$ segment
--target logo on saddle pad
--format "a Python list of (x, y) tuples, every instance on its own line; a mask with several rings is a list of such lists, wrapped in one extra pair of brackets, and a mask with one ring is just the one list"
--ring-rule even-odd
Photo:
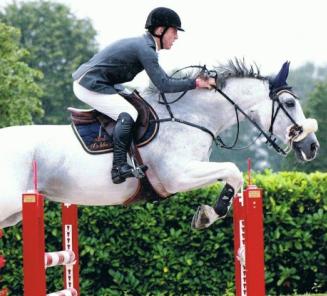
[[(113, 140), (112, 136), (114, 127), (116, 123), (113, 119), (93, 109), (91, 110), (83, 110), (70, 107), (68, 109), (71, 113), (71, 117), (72, 127), (76, 136), (80, 142), (85, 151), (91, 154), (99, 154), (112, 152), (113, 148)], [(152, 107), (141, 97), (137, 91), (130, 94), (120, 94), (137, 109), (139, 115), (135, 125), (134, 142), (137, 147), (141, 147), (149, 143), (156, 135), (159, 129), (158, 116)]]

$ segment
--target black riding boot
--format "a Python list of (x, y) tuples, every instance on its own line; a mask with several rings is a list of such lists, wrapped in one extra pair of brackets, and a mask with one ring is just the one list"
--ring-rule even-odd
[(117, 121), (116, 125), (113, 131), (113, 145), (114, 143), (113, 152), (113, 165), (111, 173), (112, 177), (113, 183), (118, 184), (123, 182), (129, 177), (133, 177), (133, 168), (127, 162), (127, 153), (131, 145), (133, 134), (134, 120), (129, 114), (124, 112), (119, 115)]
[(228, 184), (226, 184), (222, 191), (214, 208), (214, 209), (216, 213), (219, 217), (223, 217), (227, 215), (229, 209), (231, 204), (231, 201), (234, 195), (234, 191), (233, 187)]

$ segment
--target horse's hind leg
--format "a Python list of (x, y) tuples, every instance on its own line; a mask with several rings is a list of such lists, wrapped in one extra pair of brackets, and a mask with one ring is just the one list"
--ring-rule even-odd
[(19, 128), (15, 129), (6, 129), (0, 130), (1, 145), (0, 148), (0, 221), (0, 227), (6, 227), (11, 226), (19, 222), (21, 218), (22, 204), (22, 193), (29, 189), (33, 188), (33, 183), (32, 162), (34, 154), (34, 150), (33, 146), (29, 141), (30, 138), (26, 134), (26, 141), (21, 139), (20, 137), (24, 138), (24, 135), (18, 134)]
[(12, 226), (16, 224), (22, 220), (22, 212), (18, 212), (8, 217), (4, 220), (0, 222), (0, 229), (1, 229)]
[(2, 190), (0, 193), (0, 228), (3, 228), (15, 225), (16, 224), (21, 221), (22, 215), (22, 194), (24, 190), (23, 189), (19, 190), (12, 190), (11, 192), (3, 187), (2, 186)]
[(0, 193), (0, 227), (7, 227), (12, 226), (16, 224), (21, 220), (22, 204), (22, 195), (26, 190), (26, 186), (28, 178), (22, 174), (15, 173), (8, 168), (6, 174), (0, 174), (1, 178)]
[[(22, 202), (22, 193), (26, 191), (28, 187), (30, 188), (28, 180), (31, 179), (28, 174), (24, 174), (25, 170), (22, 166), (18, 167), (14, 167), (8, 165), (1, 168), (7, 168), (5, 172), (0, 170), (1, 183), (0, 184), (0, 228), (12, 226), (16, 224), (21, 220)], [(17, 171), (13, 170), (16, 168)]]

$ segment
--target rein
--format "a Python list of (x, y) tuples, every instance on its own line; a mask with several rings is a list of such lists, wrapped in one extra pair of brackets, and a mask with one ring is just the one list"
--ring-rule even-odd
[[(274, 137), (273, 133), (269, 131), (270, 135), (267, 134), (259, 125), (234, 102), (231, 98), (226, 95), (223, 91), (216, 87), (214, 87), (216, 91), (220, 93), (223, 97), (233, 105), (236, 111), (236, 113), (240, 112), (241, 113), (250, 121), (252, 125), (254, 125), (256, 129), (260, 131), (260, 132), (259, 136), (254, 140), (256, 140), (262, 135), (267, 139), (266, 143), (270, 144), (276, 151), (278, 153), (283, 155), (287, 155), (288, 152), (286, 151), (282, 148), (276, 143), (277, 139)], [(239, 124), (239, 120), (237, 120), (238, 122), (238, 126)], [(281, 105), (279, 102), (279, 106)], [(272, 123), (271, 126), (272, 128)]]
[[(277, 144), (277, 140), (273, 133), (273, 125), (280, 110), (282, 110), (291, 121), (293, 123), (292, 132), (297, 136), (303, 132), (303, 128), (299, 125), (294, 120), (284, 107), (279, 100), (279, 95), (283, 92), (288, 92), (297, 98), (291, 91), (291, 87), (285, 86), (281, 87), (270, 92), (269, 95), (272, 101), (272, 113), (271, 122), (268, 134), (240, 107), (224, 92), (216, 86), (214, 86), (215, 91), (219, 92), (228, 102), (234, 106), (235, 114), (237, 121), (237, 131), (235, 139), (232, 145), (228, 146), (224, 143), (220, 136), (215, 136), (210, 130), (203, 126), (179, 119), (174, 116), (170, 107), (170, 105), (180, 100), (188, 91), (185, 91), (176, 99), (170, 102), (168, 102), (164, 93), (159, 93), (159, 103), (165, 105), (170, 117), (162, 119), (154, 120), (157, 122), (169, 122), (169, 121), (181, 123), (201, 130), (209, 134), (212, 138), (217, 147), (233, 150), (242, 150), (247, 148), (253, 144), (262, 134), (266, 139), (266, 143), (273, 147), (276, 152), (285, 156), (290, 152), (291, 147), (284, 149)], [(244, 115), (244, 117), (250, 121), (253, 126), (261, 133), (248, 145), (244, 147), (235, 148), (239, 138), (240, 125), (239, 116), (239, 112)], [(205, 65), (203, 66), (196, 65), (185, 67), (174, 72), (171, 77), (182, 70), (190, 68), (197, 68), (202, 70), (199, 75), (203, 75), (206, 77), (212, 77), (217, 79), (217, 72), (208, 70)], [(295, 136), (291, 135), (290, 144)], [(275, 111), (275, 105), (276, 101), (278, 105)], [(163, 100), (164, 101), (160, 101), (160, 95)]]
[(164, 101), (163, 104), (165, 105), (170, 117), (169, 118), (154, 120), (157, 122), (170, 122), (168, 121), (176, 122), (191, 126), (195, 128), (197, 128), (209, 134), (213, 139), (216, 143), (216, 139), (213, 133), (208, 129), (202, 126), (174, 117), (169, 104), (164, 93), (161, 93), (161, 95)]
[[(161, 104), (165, 105), (166, 108), (169, 114), (169, 118), (167, 118), (155, 120), (155, 122), (169, 122), (169, 121), (181, 123), (201, 130), (202, 131), (208, 133), (212, 138), (216, 145), (219, 146), (219, 144), (215, 136), (210, 130), (203, 126), (186, 121), (175, 117), (172, 112), (170, 105), (175, 103), (181, 99), (187, 92), (188, 91), (184, 91), (183, 93), (174, 100), (168, 103), (165, 93), (159, 93), (159, 98), (158, 102)], [(188, 66), (180, 69), (174, 72), (170, 77), (174, 76), (179, 72), (186, 69), (190, 68), (194, 68), (201, 69), (200, 75), (203, 74), (210, 72), (206, 69), (206, 66), (192, 65), (193, 66)], [(162, 101), (160, 100), (160, 96), (164, 100)]]
[[(194, 65), (190, 65), (192, 66), (188, 66), (177, 70), (169, 77), (173, 77), (178, 73), (186, 69), (194, 68), (198, 69), (202, 69), (201, 70), (199, 75), (206, 75), (209, 71), (204, 64), (204, 66)], [(163, 96), (163, 93), (159, 93), (159, 99), (158, 101), (160, 104), (169, 105), (173, 104), (180, 100), (187, 92), (188, 91), (185, 91), (175, 99), (174, 100), (169, 102), (166, 99), (164, 102), (160, 101), (160, 96)], [(216, 75), (216, 72), (215, 73)]]

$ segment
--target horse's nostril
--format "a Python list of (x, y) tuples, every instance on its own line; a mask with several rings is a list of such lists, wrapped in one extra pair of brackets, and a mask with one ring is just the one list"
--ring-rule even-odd
[(318, 147), (317, 142), (316, 144), (315, 142), (311, 144), (311, 151), (314, 152), (316, 151)]

